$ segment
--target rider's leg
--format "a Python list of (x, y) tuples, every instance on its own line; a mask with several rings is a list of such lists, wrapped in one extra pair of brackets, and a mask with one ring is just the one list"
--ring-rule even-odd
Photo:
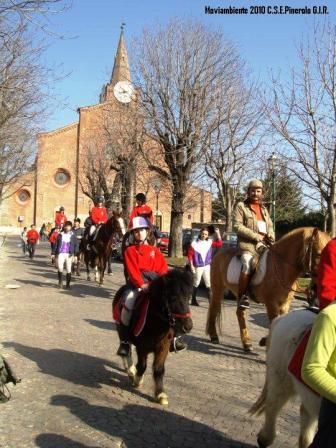
[(121, 314), (121, 323), (119, 329), (120, 340), (120, 344), (116, 355), (123, 356), (130, 356), (129, 330), (129, 326), (131, 321), (132, 314), (135, 304), (137, 298), (140, 293), (135, 289), (130, 289), (125, 292), (126, 296)]
[(68, 253), (65, 259), (66, 272), (66, 289), (70, 289), (71, 276), (72, 260), (72, 256), (69, 254)]
[(62, 276), (64, 265), (65, 259), (65, 255), (67, 254), (61, 253), (58, 256), (57, 266), (58, 268), (58, 284), (61, 289), (63, 287), (62, 280)]
[(210, 265), (208, 265), (204, 267), (203, 275), (203, 279), (205, 284), (206, 289), (209, 303), (211, 302), (211, 293), (210, 274)]
[(194, 280), (193, 291), (192, 295), (192, 299), (191, 304), (195, 306), (199, 306), (199, 304), (196, 297), (197, 297), (197, 289), (200, 283), (202, 276), (204, 267), (198, 267), (196, 269), (195, 267)]
[(242, 270), (240, 274), (238, 287), (238, 291), (237, 304), (239, 308), (245, 308), (243, 309), (249, 308), (249, 300), (246, 294), (250, 280), (250, 276), (252, 268), (253, 255), (248, 252), (244, 252), (241, 256), (242, 266)]

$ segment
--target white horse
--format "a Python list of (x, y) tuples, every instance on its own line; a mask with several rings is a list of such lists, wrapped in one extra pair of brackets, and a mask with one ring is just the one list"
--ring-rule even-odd
[(258, 435), (258, 444), (260, 448), (266, 448), (272, 444), (276, 436), (276, 420), (280, 411), (287, 401), (297, 395), (301, 398), (300, 415), (300, 427), (299, 448), (307, 448), (311, 443), (317, 428), (318, 417), (320, 406), (320, 397), (313, 392), (306, 386), (294, 377), (288, 370), (288, 365), (294, 352), (307, 328), (312, 325), (316, 316), (313, 312), (306, 310), (295, 310), (286, 315), (276, 318), (272, 323), (269, 336), (267, 342), (267, 357), (266, 362), (267, 366), (265, 383), (261, 395), (249, 411), (252, 415), (265, 413), (265, 420), (262, 428)]

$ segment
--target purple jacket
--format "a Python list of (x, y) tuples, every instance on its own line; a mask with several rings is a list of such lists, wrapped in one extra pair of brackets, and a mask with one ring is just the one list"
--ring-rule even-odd
[(197, 241), (193, 241), (188, 251), (188, 258), (196, 268), (199, 267), (203, 267), (211, 264), (213, 253), (212, 249), (215, 247), (222, 247), (222, 241), (220, 240), (213, 241), (211, 239), (203, 241), (199, 239), (195, 240)]

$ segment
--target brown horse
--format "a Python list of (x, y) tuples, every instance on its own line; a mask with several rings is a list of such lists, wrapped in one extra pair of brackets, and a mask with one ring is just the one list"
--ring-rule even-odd
[[(265, 303), (268, 317), (270, 322), (279, 315), (287, 313), (296, 288), (299, 275), (304, 272), (309, 272), (314, 276), (319, 260), (321, 251), (330, 239), (329, 235), (314, 228), (307, 227), (295, 229), (284, 236), (269, 249), (265, 274), (263, 279), (259, 285), (250, 285), (250, 297), (258, 303)], [(211, 263), (211, 277), (212, 299), (209, 307), (206, 332), (214, 343), (219, 343), (216, 327), (216, 323), (221, 333), (221, 302), (225, 289), (229, 289), (237, 295), (238, 285), (228, 283), (227, 274), (229, 264), (236, 251), (232, 248), (218, 252)], [(252, 350), (252, 344), (246, 324), (246, 310), (237, 307), (237, 315), (243, 347), (247, 351)]]
[(108, 259), (112, 250), (113, 239), (117, 234), (121, 239), (125, 232), (125, 227), (124, 222), (118, 213), (114, 212), (106, 223), (101, 225), (99, 229), (96, 237), (92, 245), (92, 249), (88, 250), (87, 246), (88, 242), (85, 237), (81, 242), (80, 251), (84, 258), (87, 272), (87, 279), (90, 280), (90, 266), (96, 269), (96, 281), (98, 281), (98, 274), (99, 276), (99, 285), (102, 285), (104, 280), (104, 275)]

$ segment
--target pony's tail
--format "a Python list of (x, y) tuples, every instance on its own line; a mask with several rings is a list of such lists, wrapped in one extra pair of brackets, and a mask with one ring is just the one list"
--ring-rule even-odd
[(249, 414), (259, 416), (264, 412), (266, 403), (267, 395), (267, 377), (266, 379), (263, 388), (262, 392), (257, 400), (248, 411)]

